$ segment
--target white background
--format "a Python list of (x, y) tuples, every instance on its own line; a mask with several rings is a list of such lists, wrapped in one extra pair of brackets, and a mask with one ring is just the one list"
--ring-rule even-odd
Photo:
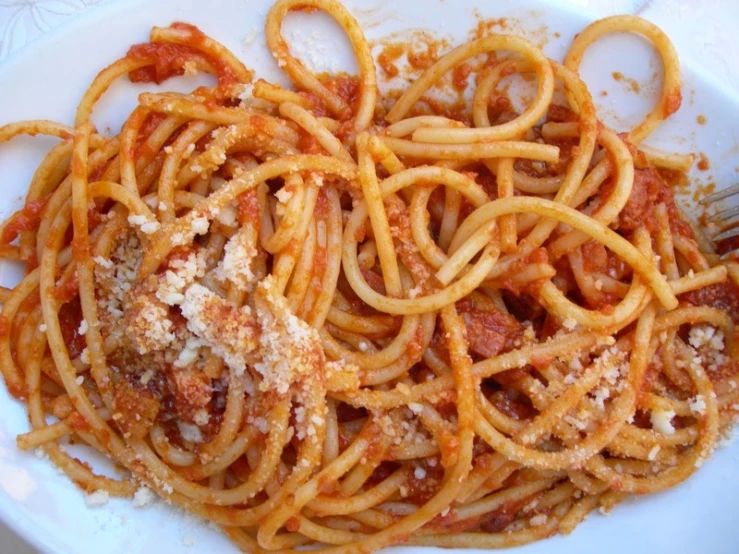
[[(739, 49), (739, 34), (735, 23), (739, 20), (739, 1), (733, 0), (558, 0), (564, 4), (576, 6), (600, 16), (622, 13), (635, 13), (656, 23), (667, 33), (682, 53), (689, 52), (688, 56), (700, 61), (701, 65), (726, 87), (739, 92), (739, 56), (734, 55)], [(95, 9), (98, 5), (118, 0), (0, 0), (0, 64), (8, 57), (52, 28), (62, 25), (84, 12)], [(5, 554), (37, 554), (34, 550), (0, 522), (0, 553)], [(495, 16), (492, 12), (488, 13), (495, 3), (487, 4), (481, 0), (480, 6), (484, 16)], [(2, 83), (0, 83), (0, 101), (9, 101), (2, 94)]]

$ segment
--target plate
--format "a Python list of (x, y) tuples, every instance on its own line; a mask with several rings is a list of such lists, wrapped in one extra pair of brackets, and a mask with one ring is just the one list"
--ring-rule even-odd
[[(288, 84), (264, 45), (263, 23), (272, 0), (163, 1), (154, 3), (136, 0), (104, 6), (48, 34), (0, 66), (0, 124), (23, 119), (47, 118), (71, 124), (78, 99), (99, 69), (123, 55), (130, 44), (146, 41), (150, 27), (179, 20), (191, 22), (227, 46), (261, 77)], [(220, 532), (161, 501), (143, 508), (133, 508), (129, 501), (112, 500), (101, 508), (88, 508), (81, 492), (46, 461), (15, 449), (15, 436), (28, 429), (25, 410), (2, 389), (0, 395), (0, 517), (41, 552), (79, 554), (146, 552), (238, 552)], [(600, 554), (623, 552), (699, 552), (726, 553), (739, 551), (739, 529), (735, 523), (739, 507), (739, 441), (716, 452), (694, 477), (676, 488), (653, 496), (627, 501), (606, 517), (594, 513), (568, 537), (557, 536), (516, 550), (525, 554), (579, 552), (597, 548)], [(561, 60), (573, 35), (591, 21), (585, 13), (542, 0), (474, 1), (344, 0), (372, 41), (396, 33), (425, 29), (458, 44), (485, 18), (505, 18), (496, 25), (501, 31), (521, 34), (542, 45), (549, 56)], [(703, 152), (709, 160), (710, 171), (694, 171), (693, 180), (699, 190), (715, 182), (719, 188), (735, 182), (739, 159), (739, 97), (690, 63), (690, 44), (676, 44), (682, 60), (684, 106), (647, 141), (651, 145), (678, 152)], [(598, 103), (600, 116), (609, 124), (623, 130), (650, 107), (653, 76), (660, 66), (649, 45), (634, 37), (609, 37), (593, 46), (581, 69)], [(283, 31), (299, 52), (307, 52), (306, 62), (318, 70), (353, 69), (348, 42), (328, 17), (291, 13)], [(3, 192), (0, 203), (2, 217), (19, 207), (33, 170), (53, 140), (22, 138), (0, 146)], [(117, 130), (135, 104), (138, 92), (156, 88), (117, 83), (99, 105), (93, 117), (99, 129)], [(0, 283), (10, 286), (18, 279), (21, 269), (7, 263), (0, 265)], [(164, 85), (166, 89), (190, 90), (195, 82), (181, 77)], [(641, 84), (638, 95), (629, 84), (614, 80), (613, 72), (621, 72)], [(691, 210), (694, 200), (688, 194), (679, 199)]]

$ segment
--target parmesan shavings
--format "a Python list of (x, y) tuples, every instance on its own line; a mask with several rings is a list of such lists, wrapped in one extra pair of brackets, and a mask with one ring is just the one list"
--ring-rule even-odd
[(255, 278), (253, 263), (258, 254), (257, 245), (258, 235), (253, 225), (248, 221), (225, 245), (223, 258), (216, 268), (215, 275), (218, 280), (223, 281), (227, 280), (234, 284), (239, 290), (249, 292), (253, 289)]
[[(221, 357), (237, 376), (244, 373), (249, 355), (257, 346), (257, 328), (248, 306), (237, 308), (202, 285), (195, 283), (187, 289), (184, 300), (180, 307), (182, 314), (187, 320), (187, 328), (217, 355)], [(281, 356), (281, 351), (275, 353)]]
[(323, 369), (325, 360), (320, 338), (316, 330), (290, 312), (286, 299), (277, 291), (272, 277), (269, 276), (258, 285), (256, 290), (257, 316), (261, 329), (259, 340), (259, 350), (262, 360), (254, 365), (255, 370), (260, 373), (263, 379), (259, 389), (272, 390), (285, 395), (292, 383), (311, 373), (315, 373)]
[(156, 499), (156, 495), (148, 487), (142, 486), (134, 493), (133, 502), (133, 506), (137, 508), (143, 507), (151, 503)]
[(108, 491), (98, 490), (86, 495), (85, 500), (87, 506), (91, 508), (95, 508), (100, 507), (106, 504), (109, 500), (110, 496)]
[(196, 425), (186, 423), (178, 419), (177, 424), (181, 436), (183, 440), (195, 443), (200, 443), (204, 442), (204, 440), (201, 429)]
[(692, 412), (699, 414), (705, 414), (706, 408), (705, 398), (700, 394), (689, 400), (689, 406)]
[(671, 422), (672, 418), (676, 415), (674, 411), (655, 410), (651, 412), (650, 420), (654, 430), (664, 435), (671, 435), (675, 433), (675, 429)]
[(128, 223), (133, 226), (139, 228), (142, 233), (149, 235), (155, 233), (159, 229), (160, 225), (158, 221), (152, 219), (148, 219), (145, 215), (141, 214), (133, 214), (128, 216)]

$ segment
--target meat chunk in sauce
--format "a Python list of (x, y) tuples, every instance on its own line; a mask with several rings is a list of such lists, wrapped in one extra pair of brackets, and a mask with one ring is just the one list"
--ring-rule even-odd
[(463, 317), (467, 328), (467, 335), (472, 351), (482, 356), (491, 357), (514, 348), (519, 344), (523, 334), (524, 327), (514, 316), (495, 309), (489, 310), (482, 310), (471, 301), (462, 301), (456, 305)]

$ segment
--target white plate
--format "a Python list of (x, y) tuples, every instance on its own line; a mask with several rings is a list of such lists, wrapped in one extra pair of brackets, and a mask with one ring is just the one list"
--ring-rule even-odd
[[(0, 124), (22, 119), (45, 118), (71, 123), (77, 101), (98, 70), (124, 54), (130, 44), (145, 41), (152, 25), (166, 25), (176, 20), (191, 22), (232, 50), (261, 77), (286, 82), (264, 46), (263, 22), (271, 0), (233, 0), (144, 2), (139, 0), (106, 6), (52, 32), (0, 66)], [(15, 436), (28, 428), (24, 408), (0, 390), (0, 518), (43, 552), (82, 554), (148, 552), (237, 552), (219, 532), (161, 503), (135, 510), (128, 501), (113, 500), (98, 510), (86, 507), (82, 494), (44, 460), (15, 449)], [(739, 478), (739, 443), (719, 451), (687, 483), (664, 493), (627, 502), (607, 517), (593, 515), (569, 537), (560, 536), (518, 549), (526, 553), (586, 552), (596, 548), (600, 554), (623, 552), (739, 552)], [(409, 28), (426, 28), (457, 43), (467, 38), (469, 30), (476, 25), (475, 6), (483, 17), (508, 17), (509, 30), (528, 35), (537, 42), (546, 41), (545, 49), (552, 58), (561, 59), (573, 35), (588, 23), (587, 15), (541, 0), (483, 2), (479, 0), (374, 1), (346, 0), (347, 7), (356, 15), (371, 40)], [(677, 44), (684, 66), (683, 108), (648, 141), (652, 145), (679, 152), (705, 152), (713, 169), (693, 175), (701, 185), (713, 180), (722, 188), (736, 179), (739, 138), (734, 122), (739, 120), (739, 98), (689, 63), (690, 44)], [(616, 37), (594, 45), (582, 69), (597, 101), (602, 103), (601, 116), (619, 129), (624, 123), (613, 118), (614, 109), (632, 121), (646, 110), (650, 101), (627, 91), (611, 77), (616, 70), (646, 83), (658, 64), (647, 45), (632, 37)], [(18, 208), (34, 168), (52, 141), (38, 139), (18, 139), (0, 146), (3, 194), (0, 200), (0, 216)], [(345, 39), (325, 17), (293, 14), (286, 25), (286, 36), (312, 44), (315, 59), (323, 60), (324, 68), (352, 68), (352, 59), (336, 55), (350, 51)], [(120, 82), (104, 99), (94, 116), (99, 129), (118, 129), (143, 88)], [(0, 266), (0, 283), (13, 284), (19, 269), (6, 264)], [(700, 127), (695, 120), (702, 114), (708, 123)], [(192, 84), (179, 79), (179, 85), (189, 89)], [(599, 95), (601, 89), (610, 91), (605, 99)], [(308, 26), (302, 18), (312, 17)]]

